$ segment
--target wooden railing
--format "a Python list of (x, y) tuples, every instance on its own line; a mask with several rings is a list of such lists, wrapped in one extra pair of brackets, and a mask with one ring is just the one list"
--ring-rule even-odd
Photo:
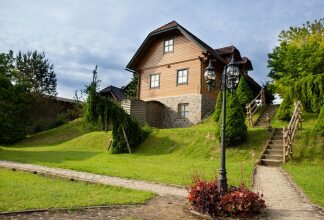
[(283, 127), (283, 163), (284, 163), (289, 159), (287, 158), (292, 157), (292, 145), (296, 132), (299, 128), (301, 125), (302, 118), (301, 115), (302, 114), (301, 109), (301, 102), (299, 101), (298, 100), (295, 104), (295, 108), (291, 119), (289, 123), (288, 127)]
[(257, 111), (261, 106), (265, 106), (265, 93), (264, 88), (262, 88), (259, 94), (255, 97), (253, 101), (252, 101), (248, 104), (246, 106), (247, 120), (248, 118), (249, 125), (254, 126), (254, 122), (252, 117)]

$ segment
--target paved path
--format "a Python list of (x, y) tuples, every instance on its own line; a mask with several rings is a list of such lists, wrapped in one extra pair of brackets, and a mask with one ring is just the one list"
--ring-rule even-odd
[(269, 219), (298, 219), (303, 220), (320, 219), (324, 219), (324, 213), (319, 209), (310, 204), (309, 202), (290, 180), (288, 176), (284, 174), (281, 168), (273, 167), (257, 166), (256, 171), (254, 178), (254, 183), (253, 190), (258, 191), (264, 194), (264, 198), (266, 202), (267, 207), (267, 211), (269, 215)]
[(57, 168), (52, 168), (45, 166), (21, 163), (8, 161), (4, 161), (0, 160), (0, 167), (2, 167), (19, 170), (26, 171), (64, 178), (76, 180), (107, 185), (119, 186), (132, 189), (148, 191), (155, 193), (162, 196), (169, 195), (184, 197), (188, 196), (187, 195), (187, 191), (185, 187), (178, 186), (166, 185), (155, 183), (138, 180), (128, 179), (95, 174), (84, 172), (65, 169)]

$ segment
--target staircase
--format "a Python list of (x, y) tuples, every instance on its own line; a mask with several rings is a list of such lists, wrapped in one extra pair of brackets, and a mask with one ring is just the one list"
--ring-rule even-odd
[(278, 166), (283, 163), (283, 153), (284, 155), (283, 148), (283, 129), (279, 128), (275, 128), (273, 131), (271, 138), (268, 140), (261, 157), (260, 163), (261, 165), (270, 166)]
[(254, 124), (254, 126), (263, 126), (267, 127), (269, 125), (268, 120), (269, 119), (271, 120), (275, 112), (278, 107), (278, 105), (266, 105), (264, 110)]

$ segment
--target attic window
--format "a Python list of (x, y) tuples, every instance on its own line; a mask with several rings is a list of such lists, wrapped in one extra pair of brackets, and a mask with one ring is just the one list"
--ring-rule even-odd
[(165, 40), (164, 43), (164, 53), (168, 53), (173, 52), (173, 39), (168, 39), (170, 40)]

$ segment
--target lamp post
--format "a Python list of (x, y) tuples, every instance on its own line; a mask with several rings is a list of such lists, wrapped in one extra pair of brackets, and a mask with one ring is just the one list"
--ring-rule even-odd
[[(219, 174), (218, 185), (220, 191), (227, 191), (226, 164), (226, 159), (225, 155), (226, 151), (225, 144), (226, 144), (225, 140), (226, 122), (226, 90), (228, 89), (233, 92), (236, 87), (238, 83), (239, 75), (239, 71), (238, 64), (233, 55), (231, 60), (229, 64), (225, 66), (222, 75), (221, 85), (223, 94), (222, 101), (222, 124), (221, 147), (221, 158)], [(208, 87), (208, 91), (215, 87), (216, 76), (215, 71), (211, 63), (211, 60), (209, 60), (209, 64), (205, 71), (204, 77)]]

